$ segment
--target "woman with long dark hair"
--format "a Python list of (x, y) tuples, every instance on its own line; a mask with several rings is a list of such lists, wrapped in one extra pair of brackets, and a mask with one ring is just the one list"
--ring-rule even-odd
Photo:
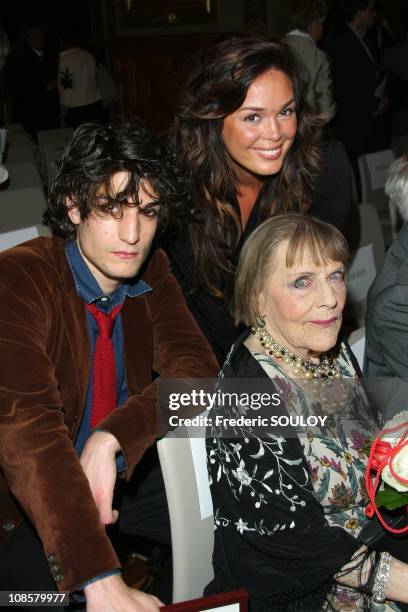
[(172, 136), (175, 155), (184, 163), (190, 179), (194, 218), (183, 234), (169, 238), (167, 245), (174, 271), (182, 286), (192, 311), (221, 363), (237, 334), (228, 312), (228, 304), (232, 291), (237, 257), (246, 238), (256, 226), (271, 215), (291, 211), (306, 213), (310, 211), (340, 228), (344, 224), (351, 198), (350, 170), (344, 151), (339, 143), (324, 143), (322, 139), (323, 117), (309, 109), (306, 99), (307, 75), (286, 44), (265, 39), (232, 38), (202, 51), (193, 59), (180, 96), (181, 101)]

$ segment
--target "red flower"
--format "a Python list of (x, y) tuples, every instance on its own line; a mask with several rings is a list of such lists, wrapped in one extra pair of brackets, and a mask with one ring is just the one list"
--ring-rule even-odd
[(379, 441), (376, 445), (375, 452), (372, 457), (371, 465), (373, 469), (378, 470), (383, 467), (384, 461), (389, 458), (393, 448), (391, 444), (388, 442), (383, 441)]

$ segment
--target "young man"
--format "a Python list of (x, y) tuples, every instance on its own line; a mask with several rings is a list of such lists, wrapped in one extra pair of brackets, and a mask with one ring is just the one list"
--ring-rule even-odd
[[(215, 359), (189, 312), (162, 250), (150, 251), (157, 230), (183, 210), (183, 182), (157, 141), (138, 125), (124, 124), (112, 128), (85, 123), (76, 132), (56, 172), (45, 217), (57, 237), (36, 239), (0, 254), (0, 350), (3, 358), (0, 370), (0, 526), (0, 590), (49, 590), (55, 588), (68, 592), (84, 590), (88, 611), (158, 611), (159, 600), (127, 587), (121, 578), (118, 559), (104, 528), (119, 517), (112, 503), (118, 473), (127, 481), (147, 448), (156, 441), (156, 376), (168, 378), (194, 378), (215, 376), (217, 368)], [(147, 503), (134, 513), (143, 534), (143, 519), (153, 534), (152, 501), (159, 499), (158, 488), (149, 476), (140, 486)]]

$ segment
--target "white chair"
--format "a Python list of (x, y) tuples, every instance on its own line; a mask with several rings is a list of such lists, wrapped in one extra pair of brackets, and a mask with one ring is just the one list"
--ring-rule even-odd
[(45, 226), (41, 225), (42, 226), (35, 226), (4, 233), (0, 233), (0, 251), (2, 251), (13, 247), (17, 245), (40, 236), (51, 236), (51, 232), (49, 228)]
[(366, 304), (367, 293), (378, 271), (381, 267), (385, 256), (385, 248), (382, 228), (375, 208), (369, 204), (362, 204), (352, 209), (357, 213), (357, 217), (353, 220), (352, 229), (355, 235), (347, 235), (349, 242), (352, 246), (353, 250), (351, 261), (347, 274), (348, 297), (345, 312), (345, 323), (352, 329), (363, 326), (365, 322)]
[(348, 343), (358, 363), (361, 370), (363, 369), (364, 358), (365, 344), (365, 327), (361, 327), (355, 330), (349, 335), (348, 339)]
[(24, 132), (17, 131), (9, 133), (7, 130), (7, 142), (9, 146), (13, 146), (26, 145), (31, 146), (32, 141), (28, 133)]
[(10, 184), (8, 189), (19, 189), (27, 187), (36, 187), (43, 190), (43, 186), (40, 175), (38, 171), (37, 166), (31, 163), (25, 163), (17, 164), (7, 163), (6, 167), (10, 178)]
[(50, 186), (52, 179), (55, 169), (55, 162), (61, 159), (63, 153), (66, 145), (60, 142), (47, 142), (44, 146), (43, 155), (44, 153), (45, 172), (43, 175), (46, 182)]
[(46, 180), (48, 177), (48, 168), (45, 149), (46, 149), (46, 145), (51, 143), (56, 144), (60, 147), (65, 147), (73, 135), (73, 128), (60, 128), (58, 129), (53, 129), (40, 131), (37, 135), (40, 153), (41, 172)]
[(14, 164), (23, 163), (31, 163), (35, 165), (36, 161), (35, 152), (33, 146), (26, 144), (15, 145), (11, 144), (7, 149), (7, 156), (5, 162), (6, 167), (8, 163)]
[(7, 124), (4, 126), (8, 133), (15, 133), (17, 132), (22, 133), (20, 132), (26, 133), (23, 126), (20, 124), (15, 123), (13, 124)]
[(14, 230), (42, 224), (42, 218), (46, 205), (46, 200), (43, 191), (37, 187), (28, 187), (28, 188), (5, 190), (7, 191), (0, 191), (0, 232), (2, 233)]
[(359, 157), (358, 161), (361, 184), (362, 199), (362, 203), (369, 203), (375, 206), (378, 213), (383, 230), (386, 245), (390, 244), (392, 240), (391, 221), (389, 216), (388, 199), (384, 191), (385, 184), (389, 167), (396, 157), (392, 149), (385, 150), (363, 155)]
[[(187, 432), (184, 428), (184, 437), (176, 437), (172, 433), (159, 441), (157, 447), (165, 485), (170, 517), (173, 560), (173, 603), (201, 597), (204, 587), (213, 579), (212, 557), (214, 537), (212, 505), (207, 472), (205, 442), (205, 438), (189, 438)], [(179, 436), (181, 428), (175, 430)]]

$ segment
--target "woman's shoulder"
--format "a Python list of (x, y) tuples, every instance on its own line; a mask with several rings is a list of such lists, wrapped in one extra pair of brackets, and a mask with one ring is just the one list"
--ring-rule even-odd
[(225, 360), (221, 373), (221, 378), (265, 378), (266, 376), (259, 364), (245, 344), (245, 341), (251, 333), (250, 329), (246, 328), (233, 344)]

